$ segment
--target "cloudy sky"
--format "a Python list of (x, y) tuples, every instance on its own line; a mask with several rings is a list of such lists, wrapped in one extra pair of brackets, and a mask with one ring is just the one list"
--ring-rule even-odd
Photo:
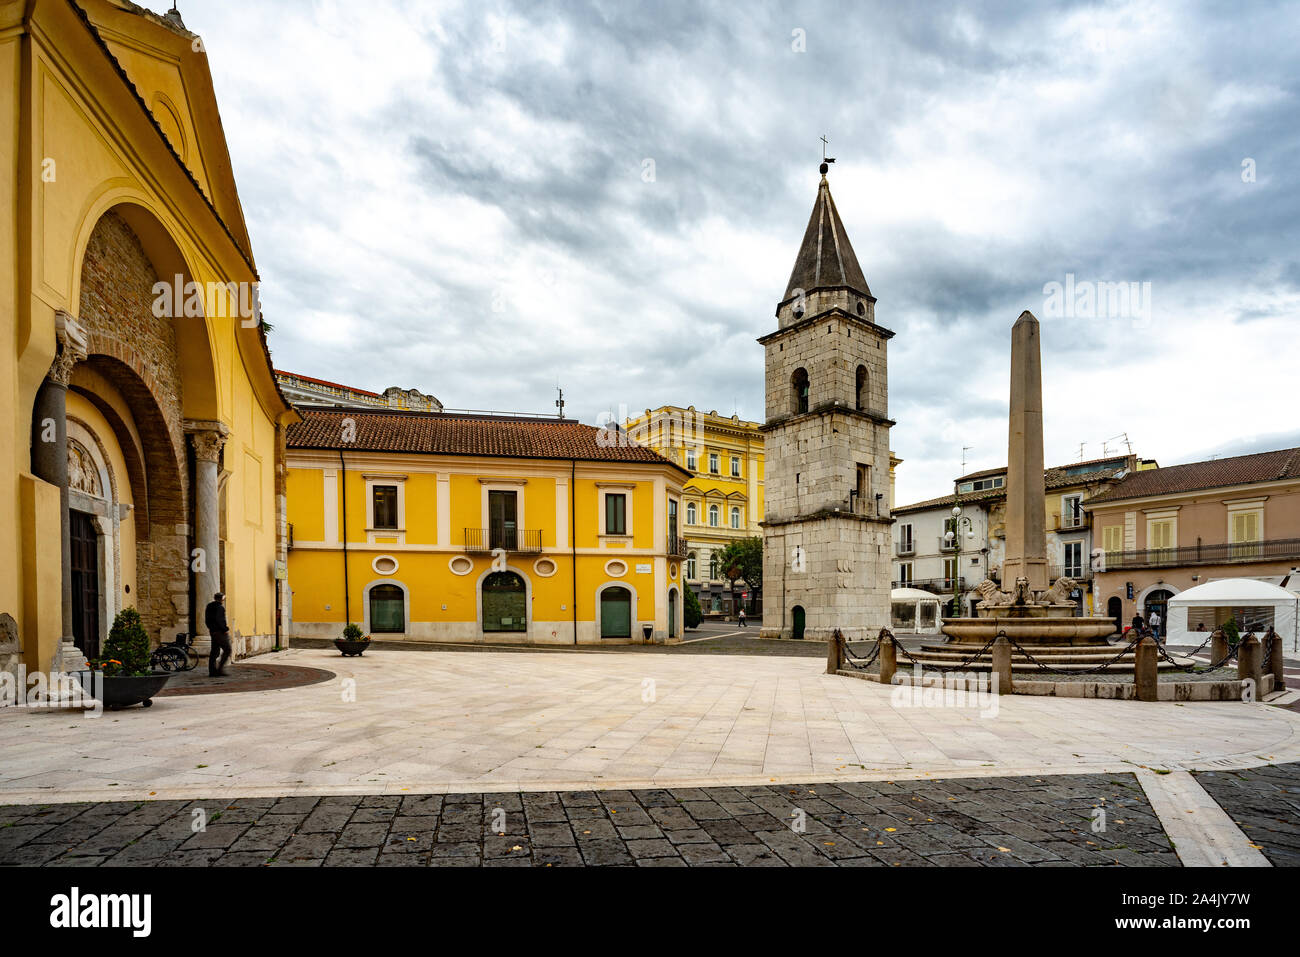
[[(451, 407), (551, 412), (558, 382), (579, 419), (673, 403), (763, 419), (763, 352), (754, 339), (776, 328), (774, 316), (815, 196), (823, 133), (830, 138), (833, 192), (891, 340), (890, 379), (899, 504), (948, 492), (965, 456), (968, 470), (1005, 464), (1009, 328), (1024, 308), (1042, 319), (1047, 457), (1050, 465), (1131, 447), (1163, 464), (1300, 444), (1295, 398), (1300, 310), (1300, 70), (1300, 13), (1284, 4), (1102, 3), (936, 5), (883, 3), (583, 4), (181, 0), (186, 25), (204, 37), (260, 273), (276, 366), (367, 388), (420, 387)], [(1088, 299), (1101, 283), (1136, 284), (1126, 304), (1105, 286), (1099, 308)]]

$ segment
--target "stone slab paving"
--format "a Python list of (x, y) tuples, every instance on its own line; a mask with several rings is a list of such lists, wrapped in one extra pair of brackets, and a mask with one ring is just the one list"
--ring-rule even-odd
[(953, 777), (1127, 772), (1142, 767), (1215, 770), (1300, 760), (1300, 714), (1255, 702), (1155, 703), (1010, 696), (963, 706), (922, 706), (896, 702), (887, 686), (824, 674), (823, 660), (788, 657), (418, 653), (377, 649), (347, 660), (333, 651), (300, 649), (263, 657), (259, 661), (333, 670), (334, 680), (280, 690), (156, 698), (153, 706), (88, 717), (78, 712), (15, 708), (0, 710), (0, 803), (351, 794), (662, 788)]
[(975, 867), (1176, 866), (1180, 863), (1132, 773), (1046, 777), (593, 791), (269, 797), (222, 800), (83, 803), (0, 807), (0, 865), (39, 866), (733, 866), (957, 866)]
[(1237, 771), (1197, 772), (1195, 776), (1197, 781), (1274, 866), (1300, 866), (1300, 762)]

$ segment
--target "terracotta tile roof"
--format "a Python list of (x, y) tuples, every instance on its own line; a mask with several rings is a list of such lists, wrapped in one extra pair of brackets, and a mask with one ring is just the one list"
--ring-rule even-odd
[[(398, 452), (438, 455), (484, 456), (636, 463), (669, 465), (687, 477), (691, 474), (665, 457), (621, 435), (618, 442), (602, 444), (602, 430), (569, 420), (466, 416), (452, 413), (380, 412), (355, 409), (338, 410), (301, 408), (302, 421), (286, 428), (287, 448), (379, 452)], [(355, 422), (355, 441), (343, 442), (344, 418)]]
[[(1080, 486), (1112, 478), (1125, 467), (1126, 461), (1122, 456), (1117, 459), (1099, 459), (1046, 468), (1044, 472), (1045, 488), (1051, 490)], [(1006, 498), (1006, 486), (961, 494), (958, 501), (963, 504), (997, 501)], [(954, 501), (952, 494), (894, 508), (892, 514), (904, 514), (950, 504)], [(968, 481), (975, 478), (1005, 475), (1007, 471), (1006, 466), (999, 469), (988, 469), (962, 476), (958, 481)], [(1070, 474), (1082, 466), (1094, 466), (1110, 462), (1105, 468), (1093, 468), (1080, 474)]]
[(1291, 448), (1133, 472), (1109, 490), (1089, 501), (1088, 505), (1119, 500), (1288, 479), (1300, 479), (1300, 448)]

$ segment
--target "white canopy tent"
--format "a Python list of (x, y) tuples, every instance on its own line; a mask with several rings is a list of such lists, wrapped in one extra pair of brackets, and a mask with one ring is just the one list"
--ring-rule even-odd
[(1235, 618), (1242, 634), (1253, 631), (1260, 637), (1271, 626), (1294, 650), (1298, 646), (1297, 623), (1300, 618), (1300, 595), (1269, 583), (1249, 578), (1230, 578), (1205, 583), (1186, 590), (1168, 600), (1167, 641), (1172, 644), (1198, 644), (1204, 641), (1204, 636), (1230, 617)]
[(939, 634), (939, 608), (941, 599), (933, 593), (919, 589), (900, 587), (891, 590), (891, 626), (894, 631), (922, 634)]

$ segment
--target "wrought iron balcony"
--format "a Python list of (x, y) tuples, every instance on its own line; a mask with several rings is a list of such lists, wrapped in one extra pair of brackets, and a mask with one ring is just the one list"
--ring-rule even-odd
[(1057, 513), (1053, 513), (1054, 525), (1057, 531), (1068, 531), (1085, 529), (1088, 526), (1087, 517), (1083, 512), (1076, 515), (1069, 514), (1061, 515)]
[(529, 554), (542, 552), (541, 531), (506, 528), (465, 528), (465, 549), (469, 552), (490, 552), (500, 549), (507, 552)]
[(891, 588), (912, 588), (931, 592), (937, 595), (951, 595), (954, 589), (954, 581), (958, 591), (963, 592), (967, 590), (967, 580), (963, 577), (954, 578), (941, 578), (891, 582)]
[(687, 538), (671, 535), (667, 536), (667, 554), (671, 557), (684, 557), (689, 553)]
[(1105, 553), (1105, 571), (1139, 568), (1170, 567), (1192, 565), (1246, 563), (1264, 561), (1283, 561), (1300, 559), (1300, 537), (1241, 543), (1200, 544), (1182, 547), (1138, 550)]

